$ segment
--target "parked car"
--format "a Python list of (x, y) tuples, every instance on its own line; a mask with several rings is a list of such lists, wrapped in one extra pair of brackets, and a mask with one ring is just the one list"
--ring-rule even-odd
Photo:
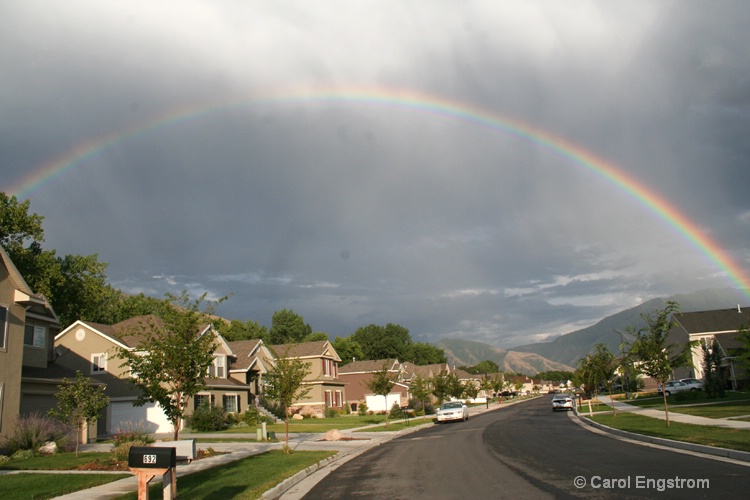
[(679, 380), (688, 387), (689, 390), (694, 391), (699, 391), (703, 389), (703, 381), (693, 378), (687, 378)]
[(682, 382), (678, 380), (673, 380), (666, 383), (664, 390), (660, 387), (658, 389), (659, 395), (663, 392), (668, 396), (669, 396), (678, 392), (690, 390), (688, 386)]
[(574, 405), (572, 396), (565, 394), (555, 394), (552, 399), (552, 407), (553, 411), (562, 410), (571, 410), (574, 408), (573, 403)]
[(465, 421), (469, 419), (469, 413), (468, 408), (462, 401), (451, 401), (442, 404), (438, 410), (436, 422), (439, 423), (461, 420)]

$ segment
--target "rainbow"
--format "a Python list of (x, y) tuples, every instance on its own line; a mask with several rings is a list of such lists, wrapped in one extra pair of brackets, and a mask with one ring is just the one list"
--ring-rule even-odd
[(483, 110), (465, 103), (409, 90), (365, 87), (329, 87), (307, 86), (286, 89), (253, 96), (210, 102), (177, 109), (130, 127), (81, 142), (44, 165), (37, 168), (5, 191), (22, 199), (32, 192), (87, 161), (106, 149), (159, 129), (225, 110), (262, 104), (317, 101), (326, 102), (384, 105), (411, 109), (459, 120), (498, 131), (541, 146), (550, 152), (584, 168), (603, 178), (631, 196), (671, 226), (704, 255), (750, 298), (750, 278), (743, 268), (731, 259), (718, 243), (709, 238), (697, 225), (666, 200), (648, 187), (619, 168), (578, 145), (533, 125)]

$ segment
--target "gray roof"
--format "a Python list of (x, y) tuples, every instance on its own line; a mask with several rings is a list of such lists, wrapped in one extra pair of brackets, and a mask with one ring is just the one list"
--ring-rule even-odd
[(711, 333), (716, 333), (737, 331), (742, 326), (750, 327), (750, 307), (743, 308), (739, 307), (738, 308), (679, 313), (673, 315), (673, 319), (689, 334)]

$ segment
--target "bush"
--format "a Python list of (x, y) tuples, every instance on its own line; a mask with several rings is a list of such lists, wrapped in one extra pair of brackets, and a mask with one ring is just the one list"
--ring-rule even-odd
[(332, 418), (339, 417), (339, 412), (334, 408), (330, 407), (326, 407), (325, 414), (326, 418)]
[(130, 449), (134, 446), (139, 447), (148, 446), (153, 443), (153, 439), (148, 442), (139, 440), (134, 440), (121, 442), (114, 447), (112, 451), (113, 456), (116, 461), (127, 461), (129, 457), (129, 453)]
[(241, 416), (241, 420), (250, 426), (258, 425), (262, 422), (261, 418), (262, 416), (256, 407), (250, 406)]
[(39, 455), (37, 451), (29, 449), (21, 449), (13, 453), (11, 457), (12, 460), (20, 460), (32, 458)]
[(5, 455), (0, 455), (0, 465), (5, 463), (11, 460), (10, 457), (9, 457)]
[(2, 447), (7, 449), (11, 455), (20, 450), (30, 450), (35, 452), (47, 442), (52, 441), (56, 442), (59, 449), (69, 451), (75, 447), (77, 436), (75, 429), (65, 425), (56, 420), (38, 413), (29, 414), (18, 418), (10, 433), (2, 443)]
[(365, 416), (368, 414), (368, 410), (367, 406), (365, 402), (361, 402), (358, 406), (358, 415), (361, 416)]
[(398, 402), (394, 402), (390, 410), (389, 414), (389, 418), (397, 419), (400, 418), (404, 418), (404, 413), (401, 408)]
[(222, 430), (227, 428), (227, 413), (222, 407), (211, 405), (204, 403), (200, 405), (188, 419), (188, 424), (191, 429), (201, 432), (209, 432)]
[(116, 447), (123, 443), (136, 441), (149, 444), (154, 442), (154, 439), (147, 430), (146, 424), (141, 420), (136, 421), (126, 420), (121, 423), (114, 436), (114, 443)]

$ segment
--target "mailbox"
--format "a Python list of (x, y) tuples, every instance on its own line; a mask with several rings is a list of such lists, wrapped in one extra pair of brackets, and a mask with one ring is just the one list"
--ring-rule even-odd
[(131, 468), (152, 468), (163, 469), (176, 467), (176, 449), (173, 447), (131, 447), (129, 453), (128, 466)]

